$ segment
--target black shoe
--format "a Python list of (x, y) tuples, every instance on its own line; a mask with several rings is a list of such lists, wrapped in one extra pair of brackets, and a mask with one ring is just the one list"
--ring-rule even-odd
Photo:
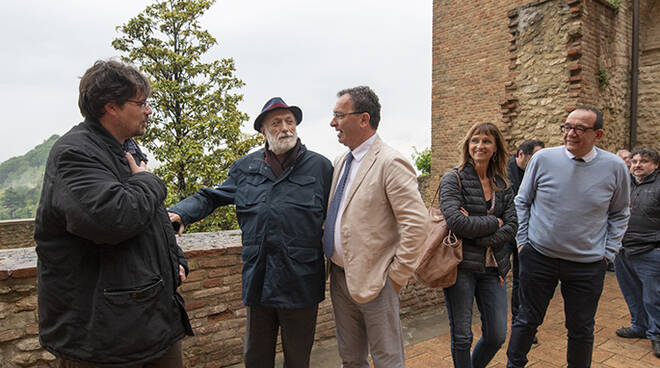
[(653, 340), (652, 342), (653, 352), (656, 357), (660, 358), (660, 340)]
[(616, 334), (620, 337), (625, 338), (646, 338), (645, 334), (641, 334), (636, 332), (630, 327), (623, 327), (621, 328), (616, 330)]
[(533, 339), (533, 344), (538, 344), (538, 340), (537, 336), (534, 336)]

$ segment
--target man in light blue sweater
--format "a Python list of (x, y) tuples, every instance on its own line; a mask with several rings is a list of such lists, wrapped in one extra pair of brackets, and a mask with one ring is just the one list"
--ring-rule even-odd
[(517, 239), (520, 267), (520, 310), (512, 325), (511, 336), (507, 352), (508, 360), (507, 368), (522, 367), (527, 363), (527, 355), (537, 328), (542, 322), (557, 284), (561, 281), (561, 291), (564, 299), (566, 324), (568, 332), (567, 359), (568, 367), (590, 367), (593, 347), (594, 318), (603, 286), (606, 267), (618, 251), (628, 222), (630, 185), (627, 166), (615, 155), (594, 146), (604, 134), (602, 115), (596, 108), (583, 106), (571, 112), (562, 127), (564, 146), (544, 149), (535, 154), (529, 163), (515, 201), (519, 224)]

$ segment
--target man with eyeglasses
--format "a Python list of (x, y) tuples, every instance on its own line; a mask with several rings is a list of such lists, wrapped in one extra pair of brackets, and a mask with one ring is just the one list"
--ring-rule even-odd
[(334, 116), (330, 124), (337, 132), (338, 141), (350, 149), (335, 160), (330, 203), (323, 236), (323, 250), (329, 262), (331, 279), (330, 288), (335, 319), (339, 352), (344, 368), (369, 368), (368, 354), (370, 350), (375, 368), (404, 368), (403, 338), (399, 316), (399, 292), (414, 271), (428, 231), (428, 214), (418, 190), (415, 172), (409, 161), (401, 154), (384, 143), (376, 132), (380, 119), (380, 104), (377, 96), (369, 87), (360, 86), (340, 91), (333, 112)]
[(631, 326), (617, 329), (615, 334), (624, 338), (648, 338), (652, 343), (652, 350), (655, 356), (660, 358), (660, 220), (660, 179), (657, 178), (660, 156), (656, 150), (642, 147), (633, 149), (631, 156), (631, 215), (626, 232), (623, 238), (623, 246), (615, 261), (616, 275), (621, 291), (628, 306), (631, 318)]
[(247, 316), (244, 349), (245, 368), (274, 368), (277, 337), (280, 330), (285, 368), (308, 368), (314, 337), (319, 303), (325, 299), (325, 271), (321, 240), (332, 176), (332, 165), (326, 157), (305, 148), (297, 134), (297, 126), (302, 120), (302, 111), (299, 107), (287, 105), (281, 97), (273, 97), (264, 106), (252, 125), (265, 139), (265, 147), (240, 158), (230, 168), (228, 178), (215, 188), (205, 188), (170, 208), (170, 220), (180, 225), (179, 233), (183, 232), (185, 226), (206, 217), (219, 206), (235, 204), (237, 217), (242, 234), (242, 299), (247, 308)]
[(183, 367), (182, 340), (185, 335), (193, 335), (182, 298), (175, 289), (185, 280), (188, 267), (182, 251), (177, 244), (163, 202), (167, 193), (164, 182), (146, 170), (146, 159), (131, 137), (144, 135), (152, 111), (146, 101), (151, 91), (148, 80), (133, 66), (114, 60), (104, 61), (99, 60), (84, 73), (79, 85), (79, 107), (85, 121), (74, 127), (54, 144), (47, 161), (42, 194), (35, 221), (36, 251), (38, 255), (37, 276), (38, 281), (39, 333), (41, 345), (57, 357), (57, 365), (63, 367), (134, 366)]
[(629, 177), (627, 168), (622, 160), (615, 155), (594, 146), (604, 135), (602, 113), (594, 107), (582, 106), (571, 112), (560, 127), (565, 145), (540, 150), (530, 160), (515, 200), (519, 224), (517, 238), (520, 268), (520, 309), (517, 317), (513, 322), (507, 354), (509, 368), (522, 367), (528, 362), (526, 356), (530, 349), (538, 326), (542, 323), (549, 303), (559, 282), (564, 300), (566, 325), (568, 332), (567, 357), (568, 367), (589, 367), (591, 363), (594, 337), (594, 318), (603, 286), (606, 267), (619, 250), (629, 217)]

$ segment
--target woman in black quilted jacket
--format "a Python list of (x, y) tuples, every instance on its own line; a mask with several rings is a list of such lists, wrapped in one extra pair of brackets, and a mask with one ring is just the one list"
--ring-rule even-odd
[[(463, 240), (463, 261), (459, 264), (456, 282), (453, 286), (443, 289), (450, 321), (451, 347), (454, 366), (462, 368), (485, 367), (504, 343), (507, 329), (507, 302), (505, 277), (510, 268), (510, 243), (514, 241), (517, 228), (517, 219), (513, 201), (514, 195), (507, 181), (506, 166), (507, 155), (502, 135), (498, 128), (492, 123), (479, 123), (472, 126), (459, 145), (461, 156), (458, 167), (444, 174), (442, 179), (440, 200), (442, 212), (450, 229)], [(470, 350), (473, 338), (471, 329), (473, 302), (475, 298), (481, 315), (482, 335), (471, 354)]]

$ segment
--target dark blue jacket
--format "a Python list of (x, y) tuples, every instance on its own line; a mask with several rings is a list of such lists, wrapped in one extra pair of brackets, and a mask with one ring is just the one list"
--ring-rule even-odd
[(308, 150), (302, 144), (295, 163), (286, 169), (279, 178), (275, 177), (269, 165), (264, 161), (264, 148), (243, 157), (232, 165), (227, 180), (217, 187), (203, 189), (172, 207), (170, 211), (178, 214), (186, 225), (204, 218), (220, 206), (234, 203), (240, 228), (242, 232), (242, 297), (245, 305), (289, 309), (310, 307), (324, 300), (325, 291), (324, 262), (321, 242), (323, 225), (332, 178), (333, 169), (329, 160), (318, 154)]

